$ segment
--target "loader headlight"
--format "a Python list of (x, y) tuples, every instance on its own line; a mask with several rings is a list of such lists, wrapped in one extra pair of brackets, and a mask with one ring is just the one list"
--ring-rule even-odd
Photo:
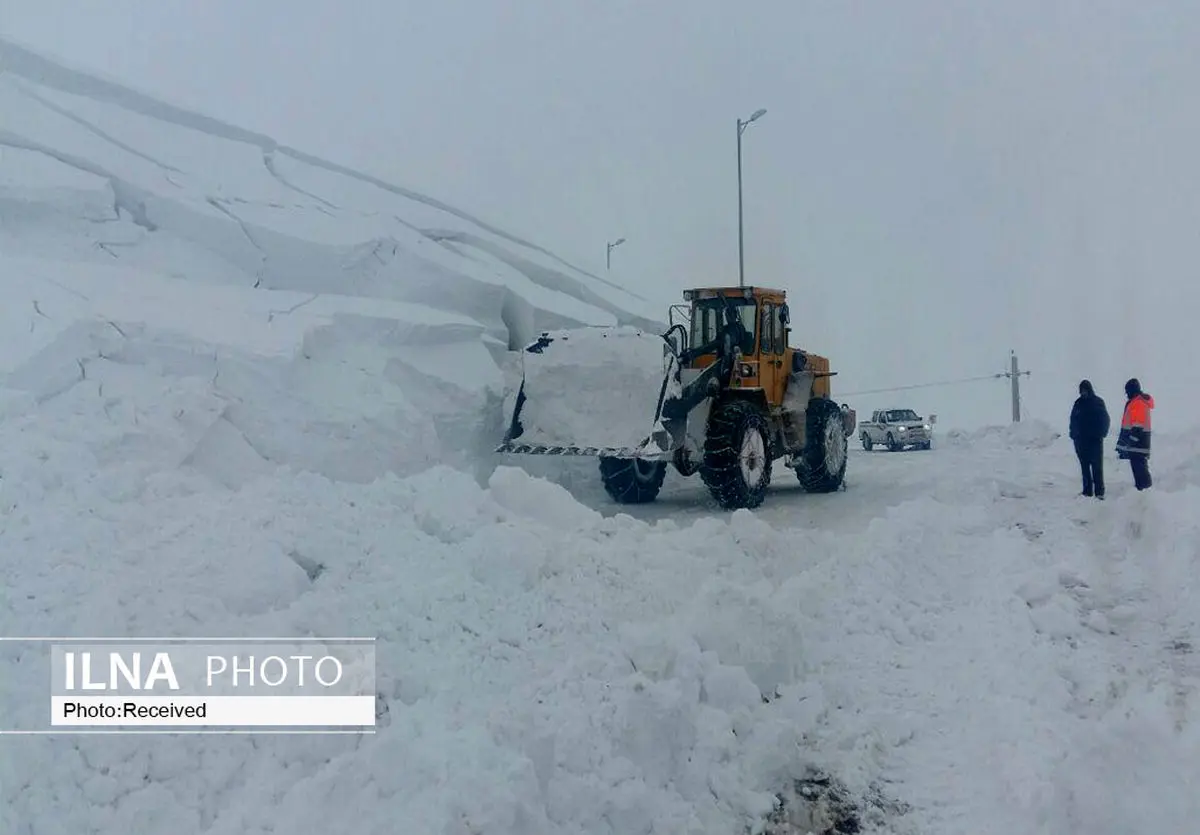
[(907, 431), (907, 427), (901, 426), (897, 428), (899, 432), (905, 432)]
[(931, 430), (931, 425), (929, 424), (923, 424), (923, 429), (927, 431)]

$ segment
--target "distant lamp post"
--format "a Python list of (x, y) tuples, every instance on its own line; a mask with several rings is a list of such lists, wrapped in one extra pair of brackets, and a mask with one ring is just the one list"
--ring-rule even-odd
[(739, 287), (745, 287), (744, 276), (744, 242), (743, 219), (742, 174), (742, 135), (748, 126), (766, 114), (766, 109), (758, 109), (747, 120), (737, 119), (737, 165), (738, 187), (738, 240), (739, 262)]
[(614, 248), (624, 243), (626, 239), (622, 237), (612, 242), (607, 242), (606, 263), (606, 270), (611, 270), (611, 253)]

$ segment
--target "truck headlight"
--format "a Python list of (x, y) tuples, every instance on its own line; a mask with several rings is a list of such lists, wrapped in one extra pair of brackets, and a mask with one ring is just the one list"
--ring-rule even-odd
[(907, 427), (901, 426), (897, 428), (899, 432), (903, 432), (907, 431)]
[(931, 430), (931, 425), (929, 424), (923, 424), (923, 429), (927, 431)]

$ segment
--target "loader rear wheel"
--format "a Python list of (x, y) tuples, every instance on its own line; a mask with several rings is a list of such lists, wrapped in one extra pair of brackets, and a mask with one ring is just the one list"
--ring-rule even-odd
[(772, 461), (770, 453), (769, 426), (766, 418), (759, 407), (749, 401), (731, 400), (716, 407), (711, 416), (704, 448), (704, 459), (700, 469), (701, 477), (716, 502), (724, 509), (754, 508), (762, 504), (770, 482)]
[(843, 484), (848, 458), (848, 441), (839, 408), (831, 401), (817, 398), (810, 401), (806, 410), (807, 445), (800, 462), (796, 467), (797, 477), (806, 491), (816, 493), (835, 492)]
[(616, 502), (624, 504), (635, 504), (648, 503), (655, 500), (664, 482), (667, 466), (666, 462), (658, 462), (639, 459), (628, 459), (601, 457), (599, 463), (601, 477), (606, 491)]

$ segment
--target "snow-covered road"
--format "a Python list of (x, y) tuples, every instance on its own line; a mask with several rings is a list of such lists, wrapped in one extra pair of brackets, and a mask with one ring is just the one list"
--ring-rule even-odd
[[(893, 453), (876, 449), (868, 453), (851, 442), (845, 490), (832, 494), (806, 494), (792, 472), (776, 462), (767, 499), (754, 514), (776, 528), (804, 528), (856, 532), (897, 505), (917, 498), (933, 498), (950, 504), (977, 501), (980, 491), (998, 496), (1016, 496), (1043, 489), (1053, 496), (1069, 493), (1076, 477), (1073, 460), (1063, 461), (1060, 455), (1039, 461), (1031, 456), (1014, 456), (1006, 445), (997, 444), (996, 429), (977, 435), (939, 439), (937, 450)], [(700, 477), (683, 478), (671, 467), (658, 500), (647, 505), (617, 505), (603, 491), (594, 459), (541, 460), (527, 457), (504, 459), (504, 463), (517, 464), (562, 484), (580, 501), (606, 515), (625, 514), (649, 522), (664, 519), (691, 522), (723, 512), (711, 501)], [(1025, 440), (1030, 450), (1053, 442), (1053, 432), (1040, 423), (1025, 430)], [(1108, 467), (1119, 467), (1114, 478), (1115, 495), (1121, 493), (1126, 466), (1112, 457)]]

